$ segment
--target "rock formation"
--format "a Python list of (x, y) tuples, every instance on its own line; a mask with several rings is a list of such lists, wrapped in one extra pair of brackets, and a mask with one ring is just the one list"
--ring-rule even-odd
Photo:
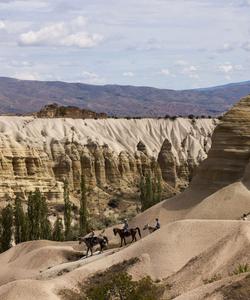
[(74, 106), (59, 106), (58, 104), (54, 103), (55, 104), (50, 104), (45, 106), (37, 113), (35, 115), (40, 118), (63, 118), (61, 117), (78, 119), (93, 118), (107, 118), (107, 114), (103, 113), (97, 113), (93, 111), (88, 110), (79, 108)]
[[(206, 157), (206, 153), (211, 144), (211, 135), (218, 121), (210, 119), (204, 119), (196, 120), (195, 127), (192, 121), (188, 119), (166, 120), (147, 119), (137, 120), (113, 119), (96, 120), (52, 119), (45, 119), (30, 117), (0, 117), (0, 201), (1, 205), (7, 200), (17, 194), (25, 198), (28, 192), (38, 187), (51, 200), (51, 205), (62, 202), (63, 182), (66, 178), (70, 186), (72, 200), (77, 205), (79, 196), (81, 175), (84, 174), (89, 192), (95, 195), (95, 200), (99, 202), (98, 198), (105, 198), (103, 209), (107, 208), (108, 201), (113, 197), (118, 197), (129, 200), (134, 199), (138, 191), (140, 177), (149, 173), (160, 175), (165, 183), (164, 188), (164, 196), (169, 197), (188, 185), (189, 178), (200, 161)], [(95, 201), (91, 207), (95, 209)], [(129, 204), (134, 206), (134, 200)], [(124, 211), (128, 211), (125, 206)]]
[[(143, 214), (138, 217), (142, 223), (150, 222), (149, 215), (152, 221), (157, 215), (165, 223), (182, 219), (220, 219), (239, 220), (243, 214), (248, 214), (250, 211), (250, 96), (244, 98), (237, 104), (223, 117), (221, 122), (215, 129), (212, 139), (212, 147), (208, 152), (208, 156), (195, 171), (196, 173), (189, 186), (184, 192), (170, 199), (165, 200), (157, 206), (151, 208)], [(193, 167), (192, 152), (189, 152), (187, 159), (183, 161), (181, 169), (181, 173), (177, 171), (177, 174), (185, 176), (189, 166)], [(165, 150), (159, 161), (160, 165), (167, 164), (170, 159), (170, 155), (168, 151), (169, 147), (163, 147)], [(171, 172), (162, 174), (171, 179), (173, 178), (173, 167)], [(197, 158), (203, 156), (197, 153)], [(139, 222), (137, 218), (135, 222)]]

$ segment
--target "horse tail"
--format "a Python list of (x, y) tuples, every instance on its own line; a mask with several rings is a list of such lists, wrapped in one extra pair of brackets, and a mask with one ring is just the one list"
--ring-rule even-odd
[(105, 236), (103, 236), (103, 238), (106, 242), (108, 245), (108, 241), (109, 242), (107, 237)]
[(141, 232), (139, 227), (136, 227), (136, 231), (137, 230), (140, 237), (141, 239)]

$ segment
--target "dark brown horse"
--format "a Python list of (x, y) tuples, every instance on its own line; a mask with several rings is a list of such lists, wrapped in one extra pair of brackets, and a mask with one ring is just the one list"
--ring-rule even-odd
[(86, 258), (88, 256), (89, 249), (91, 253), (91, 257), (93, 254), (93, 250), (94, 246), (98, 245), (99, 243), (100, 249), (100, 253), (102, 253), (104, 248), (107, 247), (108, 243), (108, 238), (105, 236), (95, 236), (91, 237), (79, 237), (78, 239), (80, 245), (83, 241), (86, 244), (87, 248)]
[(131, 228), (126, 231), (124, 231), (124, 229), (117, 228), (113, 228), (113, 232), (115, 236), (116, 236), (118, 233), (121, 239), (121, 248), (123, 244), (123, 241), (126, 246), (126, 239), (124, 238), (131, 236), (132, 238), (132, 239), (131, 243), (137, 240), (136, 235), (137, 233), (137, 231), (141, 239), (141, 235), (140, 228), (138, 227), (135, 228)]

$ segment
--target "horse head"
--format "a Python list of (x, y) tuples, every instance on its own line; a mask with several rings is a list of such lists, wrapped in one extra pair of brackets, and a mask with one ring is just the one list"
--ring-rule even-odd
[(143, 230), (147, 230), (149, 228), (149, 224), (146, 224), (143, 228)]
[(113, 232), (116, 237), (117, 231), (118, 233), (117, 229), (118, 228), (113, 228)]

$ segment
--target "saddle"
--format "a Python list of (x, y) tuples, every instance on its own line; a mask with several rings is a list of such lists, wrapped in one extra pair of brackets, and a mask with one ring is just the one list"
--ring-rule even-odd
[(130, 236), (130, 233), (129, 229), (125, 229), (127, 230), (124, 230), (124, 235), (126, 236)]
[(92, 237), (92, 243), (98, 243), (98, 238), (99, 237), (96, 236)]

